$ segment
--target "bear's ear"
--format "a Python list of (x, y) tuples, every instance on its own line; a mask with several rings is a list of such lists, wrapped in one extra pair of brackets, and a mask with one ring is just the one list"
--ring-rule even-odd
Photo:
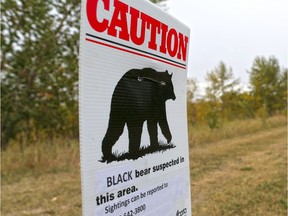
[(169, 74), (167, 69), (165, 72), (167, 74)]

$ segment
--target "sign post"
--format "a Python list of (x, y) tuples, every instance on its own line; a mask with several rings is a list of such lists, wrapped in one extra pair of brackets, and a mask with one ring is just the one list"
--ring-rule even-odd
[(186, 87), (187, 63), (189, 40), (189, 29), (184, 25), (146, 0), (82, 0), (82, 12), (81, 21), (79, 90), (81, 171), (83, 210), (83, 216), (105, 216), (115, 215), (119, 216), (150, 215), (179, 216), (192, 215), (190, 195), (189, 153), (188, 144), (186, 108)]

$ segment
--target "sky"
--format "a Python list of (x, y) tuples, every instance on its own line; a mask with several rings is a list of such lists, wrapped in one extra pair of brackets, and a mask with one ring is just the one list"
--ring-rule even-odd
[(288, 0), (167, 0), (168, 12), (190, 28), (190, 41), (188, 65), (188, 77), (194, 77), (200, 86), (205, 86), (205, 75), (219, 65), (222, 60), (227, 66), (231, 67), (235, 78), (240, 78), (242, 84), (247, 87), (249, 83), (249, 71), (256, 56), (263, 56), (267, 58), (273, 56), (277, 58), (281, 67), (288, 68)]

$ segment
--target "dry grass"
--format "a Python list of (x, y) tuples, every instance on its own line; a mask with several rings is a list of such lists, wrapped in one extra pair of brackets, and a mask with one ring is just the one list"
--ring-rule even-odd
[(264, 130), (268, 130), (276, 127), (287, 126), (287, 121), (286, 116), (282, 115), (278, 115), (280, 116), (275, 116), (268, 119), (265, 124), (259, 119), (254, 119), (238, 120), (227, 122), (223, 122), (221, 128), (211, 131), (207, 124), (201, 124), (195, 127), (188, 125), (189, 133), (189, 142), (191, 147), (194, 147), (196, 145), (201, 145), (206, 144), (220, 140), (232, 138), (254, 133), (258, 131)]
[(38, 143), (25, 148), (23, 152), (21, 152), (17, 145), (13, 143), (11, 147), (1, 154), (1, 170), (2, 184), (14, 182), (28, 176), (39, 176), (43, 174), (50, 173), (55, 173), (64, 172), (77, 169), (80, 169), (79, 158), (79, 146), (78, 141), (71, 141), (67, 144), (60, 140), (59, 140), (53, 145), (47, 145), (47, 143)]
[[(287, 139), (286, 117), (278, 116), (269, 119), (264, 126), (260, 120), (249, 120), (225, 123), (223, 127), (212, 132), (206, 127), (190, 128), (190, 158), (193, 216), (221, 215), (262, 215), (281, 216), (287, 214)], [(2, 166), (1, 175), (2, 179), (1, 212), (3, 216), (40, 215), (66, 215), (72, 216), (81, 215), (81, 198), (78, 142), (74, 141), (68, 145), (60, 141), (52, 146), (43, 143), (27, 148), (21, 153), (16, 145), (2, 153)]]
[[(202, 145), (191, 145), (190, 153), (191, 183), (193, 214), (198, 216), (215, 215), (252, 215), (278, 215), (287, 215), (287, 129), (277, 117), (278, 124), (276, 126), (274, 122), (269, 122), (275, 126), (273, 128), (265, 126), (261, 129), (256, 130), (245, 135), (233, 137), (219, 141), (206, 143)], [(246, 126), (245, 130), (256, 123)], [(286, 118), (281, 118), (284, 123)]]
[(37, 176), (30, 176), (24, 177), (20, 180), (11, 184), (6, 184), (2, 186), (2, 215), (12, 216), (31, 215), (68, 215), (72, 216), (81, 215), (81, 202), (80, 175), (78, 169), (73, 170), (75, 171), (52, 173), (47, 173)]
[(2, 182), (1, 213), (8, 216), (35, 215), (81, 215), (81, 198), (80, 177), (79, 154), (79, 146), (77, 141), (71, 141), (68, 145), (60, 140), (52, 146), (45, 143), (38, 143), (37, 145), (28, 147), (22, 152), (14, 145), (6, 151), (2, 153), (2, 168), (1, 172)]

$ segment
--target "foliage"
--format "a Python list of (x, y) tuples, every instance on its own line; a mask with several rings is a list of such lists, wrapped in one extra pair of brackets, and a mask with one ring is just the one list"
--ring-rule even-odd
[(235, 79), (231, 68), (229, 68), (222, 62), (213, 70), (207, 73), (206, 79), (208, 86), (206, 89), (206, 94), (202, 99), (195, 98), (197, 83), (195, 79), (188, 80), (187, 85), (187, 103), (188, 123), (195, 126), (206, 122), (210, 129), (212, 130), (221, 126), (223, 122), (229, 120), (259, 117), (264, 124), (269, 116), (278, 112), (287, 112), (287, 69), (285, 68), (281, 70), (278, 61), (274, 56), (267, 59), (263, 57), (256, 57), (250, 72), (250, 77), (251, 91), (242, 91), (237, 87), (241, 80)]
[(234, 103), (239, 103), (236, 101), (232, 99), (237, 97), (237, 92), (235, 89), (239, 83), (241, 81), (238, 79), (234, 79), (234, 76), (231, 68), (229, 68), (222, 62), (220, 62), (218, 66), (213, 70), (208, 73), (207, 72), (206, 80), (208, 84), (208, 86), (206, 89), (206, 95), (207, 99), (211, 102), (211, 109), (215, 109), (214, 108), (217, 103), (220, 104), (220, 108), (222, 112), (224, 118), (228, 117), (227, 114), (229, 114), (230, 108), (234, 106)]
[(206, 118), (208, 125), (211, 130), (213, 130), (220, 127), (220, 123), (219, 112), (217, 109), (213, 108), (206, 114)]
[(188, 102), (192, 102), (195, 98), (195, 94), (198, 88), (196, 79), (190, 79), (192, 78), (188, 79), (187, 80), (187, 100)]
[[(13, 139), (17, 141), (21, 150), (37, 140), (42, 139), (48, 139), (50, 144), (59, 137), (64, 137), (68, 139), (78, 137), (78, 55), (80, 8), (80, 0), (65, 0), (61, 1), (51, 0), (44, 1), (38, 0), (1, 0), (1, 7), (1, 75), (1, 147), (5, 148)], [(196, 98), (198, 88), (197, 82), (194, 78), (187, 81), (187, 103), (188, 123), (195, 126), (205, 123), (212, 129), (219, 127), (227, 120), (240, 119), (259, 117), (263, 120), (277, 112), (287, 112), (287, 68), (281, 69), (276, 58), (256, 57), (249, 72), (250, 78), (251, 91), (242, 92), (237, 88), (240, 80), (234, 78), (232, 69), (221, 62), (214, 69), (207, 73), (206, 80), (208, 84), (204, 98)], [(150, 1), (165, 9), (165, 0)]]
[(261, 119), (262, 124), (266, 124), (266, 121), (268, 117), (268, 111), (266, 105), (265, 107), (265, 103), (262, 107), (257, 110), (256, 115), (258, 117)]
[(240, 80), (238, 79), (234, 79), (234, 76), (231, 68), (227, 68), (227, 66), (222, 62), (220, 62), (218, 66), (213, 70), (207, 73), (206, 80), (207, 81), (209, 85), (206, 89), (206, 94), (208, 99), (212, 101), (216, 101), (220, 99), (223, 103), (227, 102), (223, 99), (225, 98), (225, 94), (228, 92), (234, 91), (234, 88), (239, 84)]
[(1, 88), (2, 95), (1, 112), (2, 116), (1, 123), (1, 141), (3, 149), (8, 143), (9, 139), (22, 137), (28, 143), (32, 142), (33, 132), (37, 136), (41, 132), (52, 138), (58, 134), (77, 135), (77, 95), (77, 71), (78, 65), (77, 61), (78, 49), (80, 0), (71, 0), (61, 1), (51, 0), (45, 1), (37, 0), (33, 1), (17, 0), (5, 0), (2, 2), (1, 21), (1, 35), (2, 51), (1, 74), (2, 83)]
[(270, 116), (277, 110), (286, 108), (287, 92), (287, 69), (281, 70), (278, 61), (275, 57), (270, 57), (267, 59), (264, 57), (256, 57), (250, 70), (250, 82), (252, 89), (252, 94), (255, 102), (254, 105), (254, 110), (262, 109), (264, 106)]

